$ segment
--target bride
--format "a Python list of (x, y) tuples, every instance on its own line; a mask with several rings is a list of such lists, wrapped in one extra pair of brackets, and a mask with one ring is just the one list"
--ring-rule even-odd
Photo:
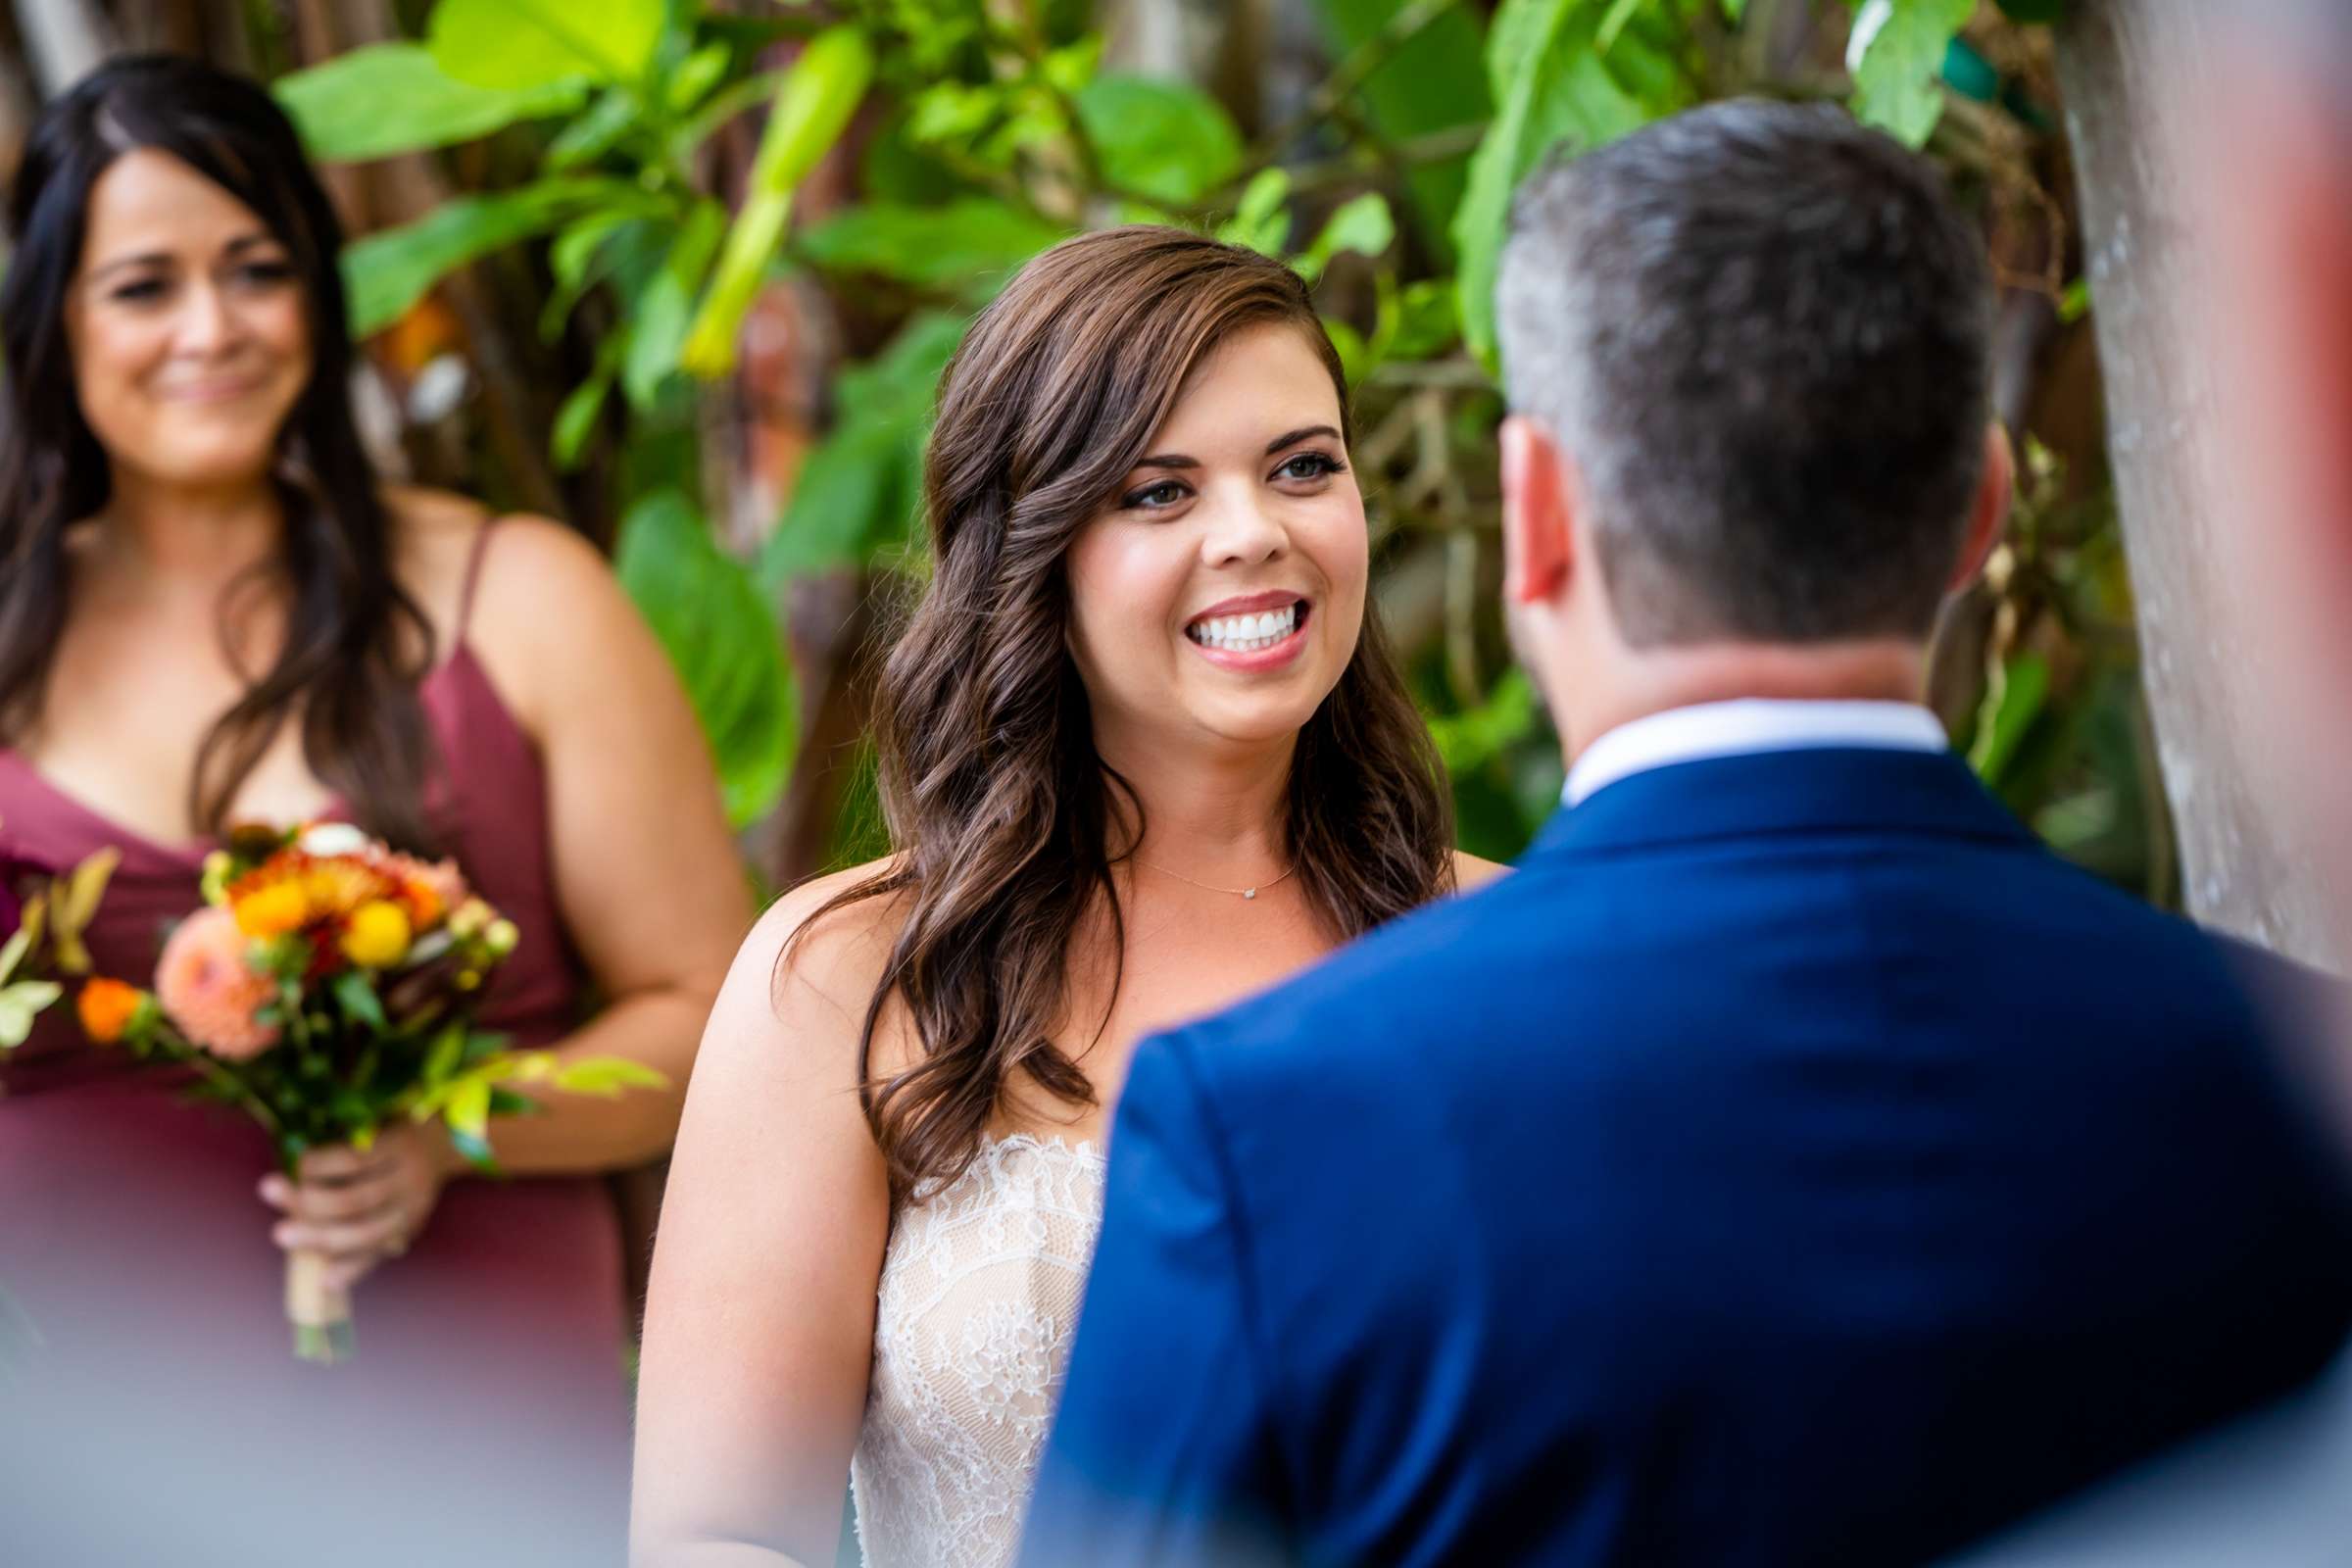
[(1427, 736), (1367, 609), (1368, 542), (1340, 365), (1298, 275), (1278, 261), (1171, 229), (1136, 226), (1074, 238), (1033, 261), (980, 317), (946, 373), (924, 479), (934, 574), (884, 674), (877, 730), (894, 857), (804, 885), (777, 903), (745, 944), (710, 1020), (688, 1098), (655, 1260), (642, 1365), (633, 1542), (640, 1567), (832, 1561), (848, 1472), (868, 1565), (996, 1564), (1009, 1559), (1070, 1342), (1102, 1205), (1102, 1137), (1135, 1043), (1152, 1032), (1259, 992), (1371, 926), (1494, 870), (1451, 851), (1448, 803)]

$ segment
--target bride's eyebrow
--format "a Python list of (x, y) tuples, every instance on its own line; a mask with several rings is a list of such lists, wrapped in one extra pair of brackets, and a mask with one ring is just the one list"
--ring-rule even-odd
[(1322, 437), (1336, 440), (1341, 439), (1341, 431), (1329, 425), (1315, 425), (1295, 430), (1280, 436), (1268, 444), (1264, 450), (1264, 455), (1271, 456), (1284, 449), (1307, 440)]
[[(1293, 430), (1277, 437), (1265, 446), (1264, 455), (1269, 456), (1295, 445), (1315, 438), (1341, 439), (1341, 432), (1333, 426), (1322, 424)], [(1198, 459), (1179, 454), (1162, 454), (1142, 458), (1133, 466), (1135, 469), (1151, 468), (1195, 469), (1202, 466)]]

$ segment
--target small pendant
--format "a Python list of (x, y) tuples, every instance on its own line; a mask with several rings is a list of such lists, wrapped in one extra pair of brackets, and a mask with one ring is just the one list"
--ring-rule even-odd
[(1253, 887), (1244, 890), (1243, 897), (1247, 900), (1254, 900), (1257, 894), (1257, 889)]

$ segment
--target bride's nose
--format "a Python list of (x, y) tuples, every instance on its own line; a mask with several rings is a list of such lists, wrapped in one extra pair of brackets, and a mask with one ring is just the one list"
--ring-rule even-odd
[(1288, 549), (1287, 529), (1253, 498), (1237, 498), (1217, 505), (1202, 537), (1202, 561), (1211, 567), (1249, 566), (1278, 558)]

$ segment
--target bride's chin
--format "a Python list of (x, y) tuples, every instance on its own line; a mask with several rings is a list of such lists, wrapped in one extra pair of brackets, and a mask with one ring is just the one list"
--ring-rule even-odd
[(1301, 710), (1294, 703), (1236, 705), (1219, 710), (1197, 713), (1200, 726), (1217, 741), (1236, 746), (1264, 746), (1294, 741), (1313, 714), (1312, 707)]

